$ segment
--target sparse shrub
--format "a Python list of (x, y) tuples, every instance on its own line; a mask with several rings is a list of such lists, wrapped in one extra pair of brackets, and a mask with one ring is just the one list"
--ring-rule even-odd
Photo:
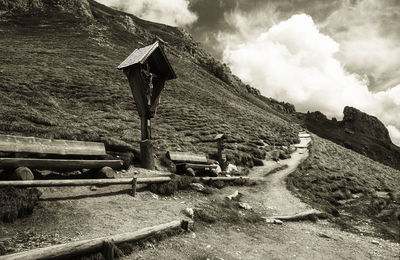
[(194, 181), (193, 180), (192, 178), (188, 176), (172, 175), (171, 177), (171, 181), (165, 183), (157, 184), (151, 184), (150, 186), (150, 190), (151, 192), (163, 195), (173, 195), (176, 191), (181, 190), (185, 190), (190, 188), (190, 184)]
[(254, 163), (254, 166), (263, 166), (264, 164), (262, 160), (257, 158), (252, 158)]
[(32, 214), (34, 208), (38, 201), (41, 194), (39, 190), (35, 189), (25, 189), (10, 187), (0, 188), (0, 220), (7, 222), (14, 222), (18, 218), (24, 217)]
[(203, 222), (208, 223), (224, 222), (229, 223), (235, 224), (242, 223), (255, 223), (264, 221), (262, 217), (257, 213), (253, 211), (246, 211), (241, 214), (239, 213), (239, 209), (238, 202), (234, 201), (226, 200), (215, 200), (217, 201), (212, 201), (208, 204), (203, 204), (195, 208), (194, 213), (194, 220)]

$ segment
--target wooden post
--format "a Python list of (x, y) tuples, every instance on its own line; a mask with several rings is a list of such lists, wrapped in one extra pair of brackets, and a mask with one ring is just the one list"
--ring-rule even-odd
[(148, 119), (145, 117), (141, 117), (141, 138), (142, 142), (144, 140), (151, 139), (151, 124), (150, 119)]
[(103, 243), (103, 255), (106, 260), (114, 260), (115, 258), (115, 247), (112, 241), (106, 240)]
[(225, 163), (223, 159), (223, 139), (219, 139), (217, 142), (217, 147), (218, 161), (222, 171), (224, 171), (226, 167), (225, 168)]
[(136, 195), (136, 191), (137, 179), (135, 176), (132, 181), (132, 194), (131, 194), (134, 198)]
[(222, 171), (225, 171), (227, 165), (225, 164), (225, 160), (223, 158), (223, 151), (224, 147), (223, 142), (225, 138), (225, 135), (223, 134), (220, 134), (216, 135), (215, 139), (217, 142), (217, 153), (218, 161)]
[(141, 158), (142, 166), (146, 169), (153, 170), (155, 169), (154, 154), (154, 150), (150, 139), (146, 139), (148, 140), (142, 140), (140, 143)]

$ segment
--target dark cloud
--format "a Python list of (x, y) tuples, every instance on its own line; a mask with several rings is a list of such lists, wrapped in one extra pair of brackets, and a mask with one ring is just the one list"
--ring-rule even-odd
[(227, 22), (227, 16), (234, 13), (239, 13), (245, 16), (260, 15), (264, 13), (269, 15), (263, 23), (256, 26), (262, 26), (266, 28), (274, 24), (287, 19), (294, 14), (302, 13), (306, 13), (312, 16), (317, 23), (325, 19), (340, 6), (341, 0), (331, 0), (327, 1), (315, 0), (268, 0), (270, 1), (262, 0), (192, 0), (189, 8), (198, 15), (198, 19), (191, 27), (190, 31), (198, 41), (202, 42), (205, 47), (217, 57), (221, 57), (224, 47), (220, 46), (218, 38), (221, 33), (229, 33), (233, 34), (238, 31), (234, 24)]

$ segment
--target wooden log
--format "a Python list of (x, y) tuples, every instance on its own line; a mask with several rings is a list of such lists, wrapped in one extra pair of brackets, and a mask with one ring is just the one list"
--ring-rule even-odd
[(19, 180), (33, 180), (34, 178), (34, 176), (30, 169), (26, 167), (18, 167), (14, 172), (12, 176), (12, 179)]
[(97, 176), (100, 178), (115, 178), (115, 174), (114, 170), (110, 167), (108, 166), (104, 166), (106, 167), (103, 167), (98, 171)]
[(186, 163), (184, 164), (186, 169), (188, 168), (197, 169), (216, 169), (217, 167), (217, 165), (203, 164), (198, 164)]
[(110, 167), (114, 169), (118, 169), (122, 167), (123, 163), (121, 160), (80, 160), (58, 159), (43, 159), (21, 158), (0, 158), (0, 169), (24, 167), (41, 170), (41, 169), (52, 170), (78, 169), (90, 169), (101, 168), (106, 166)]
[(4, 152), (23, 153), (55, 154), (66, 155), (102, 156), (106, 155), (105, 147), (103, 143), (93, 142), (80, 141), (62, 140), (55, 140), (33, 137), (27, 137), (7, 135), (0, 135), (0, 151)]
[[(253, 179), (253, 178), (246, 177), (240, 176), (233, 176), (231, 177), (196, 177), (193, 179), (200, 181), (232, 181), (240, 179), (251, 180), (249, 179), (253, 180)], [(258, 180), (259, 179), (255, 179), (254, 180)]]
[(168, 151), (166, 155), (167, 155), (167, 157), (175, 163), (202, 163), (207, 164), (208, 161), (206, 155), (204, 154), (196, 154), (185, 152), (174, 152)]
[[(20, 181), (0, 181), (0, 187), (10, 186), (21, 187), (41, 187), (64, 186), (80, 186), (103, 185), (115, 185), (132, 184), (132, 178), (117, 178), (113, 179), (80, 179), (58, 180), (42, 180)], [(159, 183), (168, 182), (172, 179), (169, 177), (153, 177), (149, 178), (137, 178), (137, 184), (142, 184)]]
[(126, 242), (134, 242), (162, 232), (182, 227), (183, 221), (176, 220), (168, 223), (146, 228), (133, 232), (129, 232), (120, 234), (97, 238), (84, 240), (63, 244), (56, 245), (44, 248), (39, 248), (23, 252), (0, 256), (0, 260), (23, 260), (28, 259), (32, 260), (45, 259), (68, 259), (75, 256), (95, 252), (101, 250), (105, 241), (113, 241), (114, 244), (118, 244)]
[(270, 219), (275, 219), (289, 221), (293, 221), (306, 220), (312, 218), (313, 216), (318, 217), (325, 217), (326, 215), (327, 214), (320, 211), (312, 209), (313, 210), (310, 210), (292, 215), (280, 216), (274, 216), (267, 218)]
[(140, 146), (141, 158), (142, 167), (146, 169), (153, 170), (155, 169), (154, 155), (154, 151), (153, 146), (151, 142), (152, 141), (148, 139), (140, 142)]

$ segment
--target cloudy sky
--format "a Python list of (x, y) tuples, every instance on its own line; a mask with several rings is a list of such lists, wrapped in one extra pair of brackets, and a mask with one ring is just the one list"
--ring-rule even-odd
[(233, 72), (246, 82), (259, 89), (263, 95), (293, 103), (298, 111), (302, 112), (319, 110), (330, 117), (341, 118), (344, 106), (349, 105), (376, 116), (387, 126), (394, 142), (400, 146), (400, 0), (167, 0), (98, 0), (98, 1), (134, 14), (144, 19), (184, 27), (210, 52), (230, 66)]

